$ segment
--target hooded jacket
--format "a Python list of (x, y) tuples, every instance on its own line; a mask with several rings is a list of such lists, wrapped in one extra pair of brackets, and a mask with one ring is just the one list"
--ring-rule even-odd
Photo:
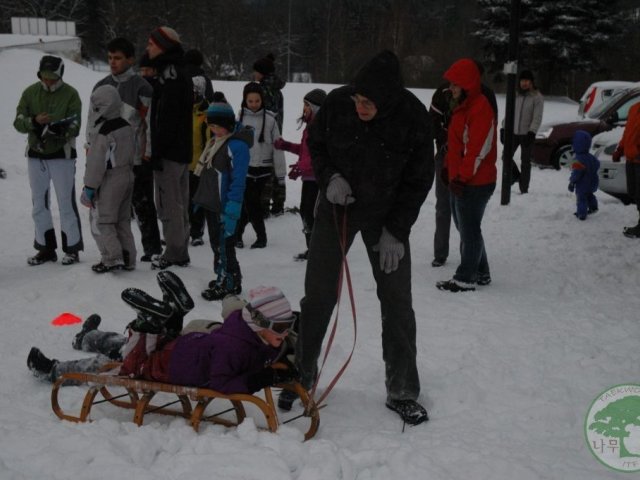
[(154, 89), (150, 115), (151, 149), (152, 158), (156, 168), (161, 168), (158, 163), (162, 159), (167, 159), (178, 163), (187, 164), (191, 162), (192, 156), (192, 121), (193, 89), (191, 79), (185, 74), (182, 47), (176, 45), (154, 59), (157, 65), (158, 75), (157, 81), (154, 85)]
[(96, 117), (94, 121), (98, 131), (94, 133), (90, 140), (91, 144), (87, 154), (84, 184), (89, 187), (96, 189), (100, 186), (108, 170), (114, 170), (122, 168), (131, 169), (133, 165), (136, 148), (136, 143), (133, 128), (121, 117), (122, 101), (115, 87), (108, 85), (103, 85), (94, 90), (90, 99), (90, 109)]
[[(424, 105), (410, 92), (404, 88), (398, 60), (394, 53), (386, 51), (379, 54), (369, 61), (358, 73), (353, 84), (335, 89), (329, 94), (310, 127), (308, 143), (316, 178), (323, 196), (332, 176), (337, 173), (343, 176), (350, 186), (356, 201), (349, 206), (351, 218), (358, 217), (384, 226), (397, 240), (406, 241), (432, 184), (434, 175), (433, 144), (428, 114)], [(378, 112), (374, 118), (366, 122), (358, 117), (352, 97), (356, 92), (375, 102)]]
[(223, 393), (253, 393), (249, 387), (248, 380), (251, 375), (259, 372), (277, 358), (280, 350), (264, 343), (251, 329), (242, 317), (242, 310), (236, 310), (227, 317), (221, 327), (210, 333), (192, 333), (178, 337), (173, 348), (169, 362), (169, 382), (173, 384), (198, 386), (213, 389)]
[(589, 153), (592, 139), (591, 135), (587, 132), (579, 129), (574, 135), (572, 141), (572, 145), (575, 155), (575, 160), (571, 166), (571, 170), (570, 183), (575, 184), (575, 191), (577, 195), (582, 195), (596, 192), (598, 188), (599, 182), (598, 172), (600, 164), (599, 160), (593, 155)]
[(450, 82), (461, 87), (465, 93), (465, 98), (453, 111), (448, 130), (448, 149), (445, 161), (450, 181), (454, 180), (467, 185), (483, 185), (495, 183), (497, 176), (496, 163), (497, 157), (496, 138), (496, 118), (493, 110), (488, 100), (481, 92), (481, 85), (480, 74), (476, 65), (471, 59), (461, 59), (454, 63), (445, 73), (444, 78)]
[[(121, 115), (134, 129), (136, 137), (136, 148), (134, 164), (139, 165), (144, 154), (147, 135), (146, 117), (151, 104), (153, 93), (153, 87), (142, 77), (136, 73), (133, 68), (129, 68), (119, 75), (109, 75), (95, 84), (94, 90), (104, 85), (110, 85), (116, 88), (122, 101)], [(96, 123), (96, 114), (89, 109), (86, 131), (86, 148), (90, 147), (90, 138), (99, 127)]]
[(204, 165), (201, 172), (198, 187), (193, 197), (193, 203), (213, 212), (222, 212), (226, 204), (229, 200), (242, 204), (246, 182), (246, 177), (249, 164), (249, 150), (253, 143), (253, 130), (238, 123), (235, 131), (214, 154), (210, 162), (207, 158), (215, 144), (215, 136), (210, 139), (198, 162)]

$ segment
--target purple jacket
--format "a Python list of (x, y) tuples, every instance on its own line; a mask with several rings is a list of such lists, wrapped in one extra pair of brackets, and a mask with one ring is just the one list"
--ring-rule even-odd
[(220, 328), (210, 333), (191, 333), (178, 338), (169, 361), (169, 383), (209, 388), (225, 393), (254, 393), (248, 388), (247, 380), (250, 375), (258, 372), (268, 365), (278, 356), (279, 350), (264, 343), (257, 334), (253, 332), (243, 319), (240, 309), (228, 316)]

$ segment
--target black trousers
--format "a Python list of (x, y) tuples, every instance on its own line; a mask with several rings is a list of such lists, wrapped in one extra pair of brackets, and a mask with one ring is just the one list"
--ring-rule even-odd
[[(259, 241), (267, 241), (267, 237), (261, 200), (265, 186), (270, 180), (268, 169), (266, 175), (261, 175), (261, 171), (255, 172), (250, 171), (251, 176), (247, 176), (241, 217), (238, 225), (237, 232), (238, 239), (241, 239), (247, 224), (250, 222), (254, 230)], [(258, 167), (253, 170), (260, 170)]]
[(313, 180), (304, 180), (302, 186), (300, 206), (300, 212), (307, 249), (309, 246), (312, 232), (314, 224), (315, 208), (319, 190), (317, 182)]
[[(363, 219), (351, 214), (347, 206), (348, 222), (346, 236), (346, 249), (350, 247), (357, 233), (360, 233), (366, 247), (377, 289), (381, 310), (383, 359), (385, 364), (387, 399), (417, 399), (420, 387), (416, 363), (416, 327), (415, 316), (412, 306), (411, 283), (411, 259), (409, 243), (405, 242), (405, 253), (396, 271), (386, 274), (380, 269), (378, 253), (372, 249), (379, 241), (383, 224), (383, 216), (376, 220), (369, 216)], [(301, 302), (300, 330), (296, 346), (296, 360), (301, 373), (301, 383), (307, 388), (312, 387), (317, 371), (317, 363), (326, 331), (337, 300), (337, 287), (342, 258), (339, 242), (340, 234), (337, 230), (332, 205), (321, 195), (310, 244), (305, 279), (305, 295)], [(342, 225), (343, 207), (336, 207), (338, 225)]]
[(205, 209), (205, 215), (210, 243), (214, 256), (213, 269), (220, 283), (225, 282), (224, 285), (231, 289), (241, 285), (241, 275), (240, 266), (236, 254), (235, 245), (238, 237), (235, 235), (222, 239), (222, 232), (220, 214)]
[(143, 249), (145, 255), (162, 254), (162, 248), (157, 218), (157, 214), (154, 201), (154, 183), (153, 170), (150, 162), (144, 162), (140, 165), (133, 166), (134, 178), (134, 183), (132, 199), (132, 205), (141, 234), (141, 241)]

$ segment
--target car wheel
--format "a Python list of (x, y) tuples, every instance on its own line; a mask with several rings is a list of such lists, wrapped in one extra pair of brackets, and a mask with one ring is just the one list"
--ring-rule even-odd
[(553, 165), (556, 170), (560, 170), (562, 168), (569, 168), (575, 159), (575, 156), (571, 145), (563, 145), (557, 149), (554, 155), (553, 160)]

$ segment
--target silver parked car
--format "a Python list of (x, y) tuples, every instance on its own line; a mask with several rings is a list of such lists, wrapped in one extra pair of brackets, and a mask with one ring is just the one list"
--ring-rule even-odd
[(620, 162), (613, 162), (612, 155), (623, 135), (624, 127), (617, 127), (612, 130), (598, 134), (593, 137), (591, 153), (597, 157), (600, 162), (599, 177), (599, 189), (604, 192), (620, 200), (626, 205), (631, 204), (632, 200), (627, 191), (625, 159), (624, 156)]

